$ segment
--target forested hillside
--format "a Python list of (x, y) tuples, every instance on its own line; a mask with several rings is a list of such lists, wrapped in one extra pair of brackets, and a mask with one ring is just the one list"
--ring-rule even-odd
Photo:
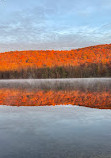
[(1, 79), (10, 78), (54, 78), (83, 77), (111, 77), (111, 44), (105, 44), (107, 45), (102, 45), (92, 46), (84, 48), (73, 50), (65, 50), (59, 51), (49, 50), (45, 51), (41, 50), (15, 51), (0, 53), (0, 77)]

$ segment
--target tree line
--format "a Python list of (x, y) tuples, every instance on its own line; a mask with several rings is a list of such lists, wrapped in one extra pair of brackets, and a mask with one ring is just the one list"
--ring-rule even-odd
[(36, 79), (55, 78), (79, 78), (96, 77), (111, 77), (111, 63), (107, 64), (99, 63), (93, 63), (89, 64), (85, 64), (77, 66), (64, 66), (46, 67), (40, 68), (28, 67), (27, 69), (15, 70), (4, 71), (0, 71), (0, 79), (23, 79), (32, 78)]

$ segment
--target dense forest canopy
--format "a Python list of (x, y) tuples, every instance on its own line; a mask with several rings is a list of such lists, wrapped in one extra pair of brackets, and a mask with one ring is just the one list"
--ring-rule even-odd
[(107, 45), (102, 45), (92, 46), (84, 48), (73, 50), (65, 50), (59, 51), (49, 50), (43, 51), (45, 50), (35, 50), (21, 51), (17, 51), (5, 52), (0, 54), (0, 77), (1, 79), (10, 78), (54, 78), (83, 77), (111, 77), (111, 44), (105, 44)]

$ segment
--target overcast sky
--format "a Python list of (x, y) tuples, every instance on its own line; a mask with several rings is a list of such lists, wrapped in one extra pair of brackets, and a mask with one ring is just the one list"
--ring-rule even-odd
[(15, 50), (31, 50), (40, 49), (44, 50), (49, 49), (73, 49), (87, 46), (100, 44), (111, 43), (111, 0), (0, 0), (0, 52)]

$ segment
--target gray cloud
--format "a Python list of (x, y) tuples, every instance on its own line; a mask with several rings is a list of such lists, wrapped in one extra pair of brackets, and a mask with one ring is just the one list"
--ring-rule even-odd
[[(106, 2), (102, 0), (94, 1), (96, 0), (91, 1), (83, 0), (79, 1), (75, 0), (58, 0), (54, 1), (50, 0), (41, 0), (42, 2), (39, 6), (39, 4), (34, 7), (30, 7), (26, 5), (28, 7), (21, 10), (17, 10), (10, 13), (10, 17), (6, 20), (0, 24), (0, 52), (8, 51), (13, 50), (17, 50), (40, 49), (72, 49), (91, 45), (107, 43), (111, 43), (111, 25), (109, 20), (106, 24), (105, 18), (107, 18), (98, 16), (97, 11), (98, 13), (101, 11), (106, 10), (108, 11), (111, 5), (110, 1), (108, 0), (109, 5), (104, 3)], [(104, 20), (104, 23), (100, 22)], [(23, 2), (20, 0), (19, 3)], [(25, 4), (27, 2), (24, 0)], [(98, 5), (94, 5), (94, 3), (97, 4)], [(97, 16), (94, 15), (97, 14)]]

